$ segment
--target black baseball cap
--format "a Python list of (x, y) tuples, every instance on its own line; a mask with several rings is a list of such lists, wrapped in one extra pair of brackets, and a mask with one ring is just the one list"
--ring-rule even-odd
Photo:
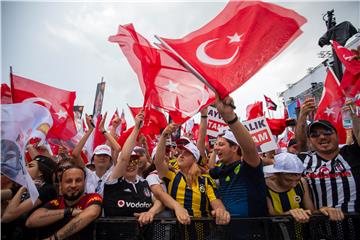
[(317, 120), (313, 122), (308, 125), (308, 129), (307, 134), (309, 136), (311, 132), (312, 132), (314, 128), (318, 126), (328, 128), (326, 129), (334, 130), (337, 134), (337, 130), (336, 129), (329, 121), (325, 120)]

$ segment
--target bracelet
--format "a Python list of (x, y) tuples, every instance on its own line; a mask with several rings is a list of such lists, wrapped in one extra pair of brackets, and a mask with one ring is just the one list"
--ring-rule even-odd
[(201, 118), (207, 118), (209, 116), (201, 116)]
[(59, 240), (59, 239), (56, 232), (53, 234), (54, 240)]
[(229, 121), (226, 121), (227, 124), (230, 125), (238, 121), (238, 117), (235, 113), (235, 118)]
[(103, 131), (102, 132), (103, 135), (108, 132), (105, 130)]
[(64, 219), (68, 219), (72, 218), (72, 216), (73, 208), (65, 208), (64, 211)]

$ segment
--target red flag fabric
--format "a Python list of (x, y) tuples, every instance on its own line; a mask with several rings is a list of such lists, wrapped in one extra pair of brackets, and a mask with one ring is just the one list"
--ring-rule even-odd
[(326, 79), (324, 83), (324, 88), (322, 96), (320, 100), (318, 108), (315, 116), (315, 120), (326, 120), (332, 123), (335, 127), (337, 129), (339, 141), (340, 144), (344, 144), (346, 141), (346, 132), (343, 126), (341, 110), (343, 105), (345, 101), (345, 97), (339, 85), (339, 83), (331, 69), (329, 69), (327, 75)]
[(122, 148), (124, 144), (127, 139), (130, 135), (133, 130), (134, 126), (131, 127), (122, 133), (117, 140), (117, 141)]
[(276, 111), (277, 107), (277, 106), (272, 100), (272, 99), (264, 95), (265, 100), (267, 109)]
[(105, 136), (102, 133), (99, 128), (100, 123), (102, 119), (102, 115), (100, 114), (97, 115), (96, 123), (94, 131), (93, 146), (93, 150), (99, 145), (105, 144), (106, 140)]
[(357, 55), (350, 50), (345, 47), (341, 46), (340, 44), (335, 41), (332, 41), (332, 45), (338, 57), (345, 67), (345, 69), (342, 80), (340, 84), (340, 86), (345, 92), (346, 96), (353, 98), (357, 94), (360, 92), (360, 61), (355, 58), (356, 56)]
[(171, 39), (161, 38), (163, 42), (171, 48), (190, 64), (194, 68), (198, 71), (219, 94), (222, 99), (241, 86), (248, 80), (268, 62), (285, 48), (297, 37), (301, 34), (300, 26), (306, 22), (306, 19), (293, 11), (273, 4), (256, 1), (242, 1), (234, 0), (229, 2), (223, 10), (212, 20), (204, 26), (180, 39)]
[(271, 131), (273, 135), (278, 136), (283, 133), (286, 128), (286, 119), (284, 118), (278, 119), (274, 119), (266, 118), (268, 124)]
[(263, 109), (263, 103), (259, 101), (253, 104), (249, 104), (246, 109), (246, 112), (247, 120), (250, 120), (259, 117), (264, 116)]
[[(166, 118), (162, 112), (156, 109), (150, 108), (146, 108), (144, 112), (144, 123), (142, 128), (141, 131), (144, 135), (148, 135), (153, 139), (154, 139), (156, 135), (160, 134), (162, 129), (166, 128), (167, 124), (168, 124)], [(142, 109), (142, 107), (132, 107), (128, 106), (134, 118)]]
[(120, 134), (122, 134), (125, 130), (126, 132), (127, 126), (127, 122), (126, 122), (124, 110), (123, 109), (120, 117), (121, 123), (121, 127)]
[(77, 134), (76, 126), (74, 120), (73, 106), (76, 97), (76, 93), (64, 90), (43, 84), (29, 79), (12, 74), (11, 79), (11, 83), (12, 99), (14, 103), (19, 103), (25, 101), (33, 101), (48, 108), (51, 114), (53, 121), (53, 125), (47, 135), (47, 139), (55, 138), (63, 140), (69, 140)]
[(1, 99), (0, 104), (11, 104), (12, 102), (11, 90), (9, 86), (5, 83), (2, 83), (1, 86)]
[(295, 138), (295, 133), (289, 129), (287, 129), (286, 135), (278, 141), (278, 143), (280, 148), (287, 148), (289, 141), (293, 138)]
[(131, 24), (124, 26), (119, 26), (118, 34), (109, 38), (110, 42), (118, 43), (124, 54), (128, 60), (131, 66), (137, 75), (144, 97), (144, 107), (153, 106), (167, 110), (175, 123), (181, 124), (199, 112), (204, 107), (215, 101), (215, 94), (211, 91), (200, 81), (182, 65), (180, 61), (172, 54), (165, 50), (152, 47), (146, 39), (136, 32), (133, 26)]

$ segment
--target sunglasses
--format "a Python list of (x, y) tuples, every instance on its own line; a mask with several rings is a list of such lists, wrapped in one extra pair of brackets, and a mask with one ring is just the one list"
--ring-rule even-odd
[(319, 135), (330, 136), (334, 133), (334, 132), (335, 131), (328, 129), (330, 130), (319, 131), (315, 131), (310, 133), (309, 136), (312, 138), (317, 138), (321, 136)]
[(139, 161), (138, 158), (130, 158), (129, 165), (130, 166), (136, 166), (137, 165)]

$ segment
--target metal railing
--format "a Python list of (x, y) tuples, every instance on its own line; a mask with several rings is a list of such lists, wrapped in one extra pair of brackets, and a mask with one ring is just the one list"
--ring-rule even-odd
[(292, 217), (272, 217), (250, 218), (232, 218), (230, 225), (216, 225), (213, 218), (193, 218), (190, 225), (182, 225), (177, 222), (175, 218), (155, 218), (151, 224), (141, 227), (138, 224), (135, 218), (124, 217), (118, 218), (100, 218), (95, 222), (94, 229), (94, 239), (99, 240), (111, 240), (124, 239), (129, 240), (140, 239), (163, 240), (182, 239), (186, 240), (201, 239), (264, 239), (312, 239), (316, 240), (323, 239), (335, 240), (344, 239), (352, 239), (356, 240), (360, 239), (360, 214), (346, 214), (346, 218), (342, 221), (337, 222), (333, 221), (329, 221), (327, 217), (320, 215), (312, 216), (307, 224), (301, 224), (293, 221)]

